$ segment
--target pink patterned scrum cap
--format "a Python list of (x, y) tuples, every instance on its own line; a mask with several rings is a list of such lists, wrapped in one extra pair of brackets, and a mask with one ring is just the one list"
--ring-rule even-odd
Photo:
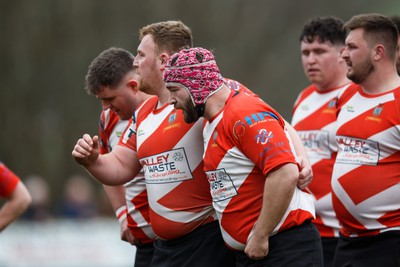
[(194, 107), (205, 103), (208, 97), (210, 96), (221, 88), (223, 84), (223, 79), (221, 75), (212, 53), (208, 50), (200, 47), (185, 49), (172, 55), (167, 62), (164, 74), (164, 80), (167, 86), (178, 85), (183, 86), (188, 91), (194, 105)]

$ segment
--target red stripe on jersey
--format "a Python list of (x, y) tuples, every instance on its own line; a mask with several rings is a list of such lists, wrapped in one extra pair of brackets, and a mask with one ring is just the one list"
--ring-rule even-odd
[[(399, 165), (387, 164), (394, 161), (396, 162), (400, 162), (400, 151), (397, 153), (384, 159), (379, 162), (379, 172), (377, 172), (377, 166), (361, 165), (357, 168), (339, 178), (338, 181), (354, 203), (356, 206), (362, 202), (399, 183), (400, 171)], [(381, 173), (385, 173), (385, 179), (379, 179)]]
[[(134, 205), (136, 211), (139, 212), (146, 221), (148, 226), (149, 224), (150, 226), (150, 218), (148, 201), (147, 196), (147, 191), (145, 190), (139, 194), (129, 201)], [(142, 225), (139, 226), (137, 222), (133, 219), (133, 217), (128, 214), (127, 218), (128, 226), (132, 234), (143, 243), (149, 243), (154, 241), (153, 235), (151, 238), (143, 231), (142, 227), (145, 227)]]
[(115, 126), (120, 120), (119, 116), (114, 112), (112, 110), (108, 109), (109, 110), (104, 110), (101, 112), (99, 124), (99, 128), (100, 148), (100, 154), (105, 154), (110, 152), (109, 141), (109, 139)]
[(332, 227), (325, 226), (325, 225), (321, 217), (316, 214), (316, 219), (315, 219), (312, 221), (316, 227), (319, 232), (322, 238), (323, 237), (334, 237), (335, 235), (335, 233)]
[(352, 216), (352, 215), (340, 201), (335, 194), (332, 194), (332, 198), (334, 210), (335, 210), (336, 214), (340, 215), (341, 218), (346, 218), (345, 223), (340, 230), (342, 234), (347, 235), (345, 236), (350, 236), (350, 233), (358, 232), (362, 232), (367, 230), (359, 221)]
[[(204, 210), (204, 203), (207, 202), (211, 203), (212, 199), (211, 198), (209, 186), (206, 176), (204, 172), (204, 166), (202, 162), (193, 172), (194, 179), (185, 181), (186, 182), (181, 183), (167, 194), (163, 197), (157, 201), (164, 206), (169, 207), (173, 207), (174, 210), (187, 210), (191, 212), (199, 212)], [(192, 192), (193, 197), (189, 198), (187, 196), (188, 192)], [(177, 199), (185, 200), (177, 202)], [(201, 200), (201, 202), (198, 201)], [(190, 207), (190, 209), (187, 208)]]
[[(156, 234), (161, 233), (163, 239), (167, 240), (171, 240), (189, 233), (191, 232), (200, 226), (204, 225), (211, 222), (215, 221), (215, 218), (212, 216), (204, 217), (199, 220), (188, 223), (175, 222), (167, 219), (159, 215), (155, 212), (151, 212), (150, 217), (152, 222), (157, 222), (152, 224), (153, 229)], [(177, 234), (178, 231), (178, 236)]]
[[(396, 125), (396, 121), (398, 121), (398, 111), (399, 109), (394, 101), (386, 103), (377, 104), (373, 108), (366, 111), (362, 113), (352, 120), (340, 125), (340, 131), (337, 135), (348, 136), (352, 136), (354, 133), (354, 125), (358, 125), (362, 131), (357, 131), (357, 138), (368, 138), (373, 135)], [(379, 114), (375, 114), (378, 112), (379, 110)]]
[(398, 221), (400, 217), (400, 209), (396, 209), (398, 210), (395, 210), (388, 212), (379, 219), (378, 220), (380, 223), (388, 227), (389, 228), (398, 226)]
[(336, 153), (332, 153), (332, 159), (322, 160), (321, 160), (312, 166), (314, 173), (313, 180), (308, 187), (317, 200), (318, 200), (325, 196), (331, 192), (332, 192), (331, 179), (327, 179), (327, 177), (330, 177), (332, 173), (333, 169), (333, 164)]
[[(240, 243), (246, 244), (247, 238), (259, 216), (261, 210), (263, 197), (264, 187), (259, 185), (265, 182), (265, 176), (260, 177), (259, 175), (254, 175), (254, 171), (253, 174), (246, 177), (243, 183), (238, 190), (238, 197), (234, 197), (230, 200), (228, 205), (224, 209), (222, 216), (220, 220), (221, 226), (227, 233), (238, 233), (235, 236)], [(251, 208), (242, 208), (244, 207), (253, 207)]]
[(312, 85), (303, 90), (296, 100), (292, 111), (292, 116), (297, 109), (299, 104), (310, 95), (316, 90), (316, 87)]
[(288, 215), (283, 223), (279, 229), (278, 232), (289, 229), (289, 228), (303, 224), (306, 221), (310, 219), (310, 217), (313, 217), (313, 215), (307, 211), (300, 209), (296, 209), (298, 210), (294, 210), (290, 211)]
[[(153, 146), (157, 146), (157, 151), (166, 151), (170, 150), (175, 147), (177, 143), (181, 140), (194, 125), (195, 123), (188, 124), (183, 121), (177, 120), (173, 120), (173, 117), (183, 117), (181, 110), (174, 109), (163, 121), (160, 125), (157, 130), (157, 134), (160, 138), (148, 138), (141, 144), (141, 148), (138, 151), (138, 157), (141, 158), (151, 155), (155, 154)], [(168, 131), (176, 129), (179, 128), (179, 131), (174, 131), (174, 138), (161, 138), (164, 134), (166, 135)], [(154, 114), (159, 113), (166, 108), (171, 106), (168, 104), (154, 112)]]
[(329, 106), (334, 99), (330, 99), (329, 101), (325, 103), (325, 104), (315, 111), (315, 113), (309, 115), (306, 119), (299, 122), (295, 125), (295, 129), (298, 130), (310, 130), (310, 123), (312, 123), (312, 128), (315, 129), (320, 129), (325, 126), (331, 123), (336, 121), (336, 111), (335, 106), (331, 107)]

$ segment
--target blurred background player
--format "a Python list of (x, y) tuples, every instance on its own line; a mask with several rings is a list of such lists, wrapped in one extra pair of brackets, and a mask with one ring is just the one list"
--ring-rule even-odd
[[(150, 97), (144, 93), (138, 90), (138, 82), (139, 78), (133, 66), (134, 56), (126, 50), (119, 48), (109, 48), (98, 55), (91, 63), (86, 78), (86, 89), (89, 94), (93, 94), (101, 101), (103, 109), (100, 116), (99, 137), (100, 135), (100, 153), (105, 154), (111, 152), (113, 148), (118, 142), (120, 137), (125, 130), (135, 111), (142, 103)], [(153, 242), (156, 237), (151, 227), (149, 215), (149, 208), (146, 187), (143, 172), (141, 171), (132, 179), (123, 186), (109, 186), (103, 185), (112, 206), (120, 223), (121, 229), (121, 239), (126, 241), (137, 247), (135, 262), (135, 267), (149, 266), (153, 256)]]
[(27, 189), (18, 176), (6, 167), (3, 162), (0, 161), (0, 196), (5, 199), (5, 203), (1, 206), (0, 211), (0, 232), (5, 229), (8, 225), (14, 221), (27, 209), (31, 202), (31, 196)]
[(332, 267), (335, 250), (338, 240), (340, 226), (332, 207), (332, 196), (331, 179), (333, 167), (337, 151), (337, 146), (335, 138), (336, 128), (336, 102), (339, 92), (350, 85), (351, 81), (346, 76), (347, 66), (341, 55), (341, 51), (344, 47), (346, 33), (343, 28), (343, 21), (335, 17), (316, 17), (309, 20), (304, 26), (300, 38), (300, 45), (302, 64), (306, 76), (312, 84), (303, 90), (299, 95), (294, 105), (291, 125), (298, 131), (305, 147), (313, 169), (313, 182), (308, 186), (308, 190), (313, 194), (316, 200), (316, 218), (313, 222), (321, 234), (324, 256), (324, 267)]

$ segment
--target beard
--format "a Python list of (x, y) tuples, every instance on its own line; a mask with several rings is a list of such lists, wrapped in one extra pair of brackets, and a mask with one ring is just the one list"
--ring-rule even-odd
[(191, 123), (196, 122), (199, 118), (194, 106), (192, 103), (190, 98), (188, 98), (187, 101), (186, 100), (182, 109), (184, 120), (187, 123)]
[(362, 62), (355, 66), (351, 65), (352, 69), (352, 70), (349, 74), (349, 70), (346, 75), (346, 76), (355, 83), (359, 84), (363, 83), (374, 70), (374, 67), (369, 57)]

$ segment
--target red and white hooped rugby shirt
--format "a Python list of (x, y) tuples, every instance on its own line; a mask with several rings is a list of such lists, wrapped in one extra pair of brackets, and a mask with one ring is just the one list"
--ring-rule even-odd
[(333, 197), (333, 207), (342, 226), (341, 231), (343, 235), (352, 237), (363, 236), (373, 236), (385, 231), (400, 229), (400, 87), (382, 94), (370, 95), (365, 93), (359, 85), (350, 86), (340, 97), (338, 103), (337, 133), (336, 138), (339, 148), (334, 167), (332, 179)]

